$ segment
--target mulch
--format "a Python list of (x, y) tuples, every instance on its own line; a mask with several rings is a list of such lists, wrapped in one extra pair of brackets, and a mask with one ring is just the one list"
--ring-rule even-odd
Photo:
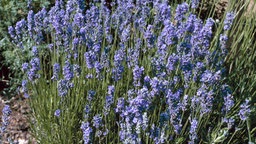
[[(10, 107), (12, 111), (11, 115), (10, 116), (10, 123), (8, 126), (6, 131), (3, 135), (2, 143), (4, 144), (8, 144), (12, 142), (11, 141), (14, 143), (21, 144), (36, 144), (36, 142), (31, 135), (30, 131), (28, 130), (30, 129), (29, 124), (29, 117), (30, 109), (28, 104), (28, 100), (22, 97), (24, 96), (21, 95), (16, 95), (18, 96), (14, 97), (10, 100), (4, 100), (2, 96), (0, 96), (0, 117), (2, 118), (2, 110), (5, 104), (8, 104)], [(0, 121), (2, 124), (2, 120), (1, 118)], [(1, 144), (1, 140), (0, 143)]]

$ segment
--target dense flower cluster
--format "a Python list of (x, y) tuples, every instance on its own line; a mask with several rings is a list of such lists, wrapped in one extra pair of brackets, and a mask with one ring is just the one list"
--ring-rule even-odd
[(1, 135), (0, 136), (6, 131), (6, 129), (9, 124), (10, 115), (12, 111), (11, 110), (9, 105), (4, 105), (3, 109), (2, 110), (2, 123), (1, 127), (0, 132)]
[[(61, 98), (59, 104), (75, 104), (71, 102), (83, 101), (83, 111), (84, 118), (77, 121), (85, 121), (81, 125), (84, 143), (91, 143), (103, 139), (108, 140), (108, 129), (112, 128), (118, 137), (118, 141), (125, 143), (141, 143), (145, 142), (164, 143), (179, 137), (186, 130), (188, 143), (197, 143), (200, 138), (197, 132), (205, 121), (204, 116), (209, 117), (214, 113), (223, 111), (225, 122), (231, 124), (227, 115), (234, 105), (234, 101), (228, 86), (222, 80), (225, 74), (223, 61), (227, 53), (226, 49), (227, 35), (220, 36), (220, 42), (214, 50), (210, 50), (213, 33), (214, 22), (213, 18), (208, 18), (205, 22), (189, 11), (193, 8), (197, 8), (199, 1), (193, 0), (191, 8), (186, 2), (177, 6), (176, 10), (172, 10), (167, 0), (136, 0), (136, 3), (132, 0), (119, 0), (115, 3), (111, 3), (112, 9), (106, 7), (105, 1), (92, 3), (87, 10), (80, 0), (73, 1), (69, 0), (65, 6), (63, 0), (57, 0), (55, 5), (48, 12), (44, 9), (35, 14), (30, 10), (27, 21), (22, 20), (16, 24), (15, 28), (9, 26), (9, 32), (14, 42), (18, 47), (23, 48), (22, 37), (28, 37), (34, 41), (37, 46), (47, 41), (47, 35), (51, 37), (53, 43), (49, 43), (49, 50), (52, 55), (51, 61), (53, 65), (49, 84)], [(40, 62), (40, 53), (35, 45), (31, 50), (34, 56), (29, 63), (24, 63), (22, 67), (28, 75), (28, 79), (22, 82), (23, 91), (27, 92), (27, 84), (28, 80), (34, 83), (41, 78), (49, 77), (49, 73), (43, 73), (45, 68)], [(228, 13), (224, 25), (224, 32), (230, 29), (234, 17), (234, 13)], [(243, 121), (247, 118), (249, 111), (248, 102), (241, 106), (240, 116)], [(54, 112), (55, 116), (59, 117), (64, 109), (58, 109)], [(207, 129), (213, 125), (206, 123), (203, 128)], [(70, 111), (77, 106), (73, 105), (65, 110)], [(79, 96), (83, 98), (70, 102), (70, 99), (75, 99)]]

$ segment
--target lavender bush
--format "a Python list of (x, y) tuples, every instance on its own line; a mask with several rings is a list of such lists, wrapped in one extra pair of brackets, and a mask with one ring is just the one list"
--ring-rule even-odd
[[(33, 58), (22, 65), (22, 70), (27, 74), (27, 79), (22, 81), (22, 89), (24, 96), (30, 99), (33, 121), (32, 125), (35, 138), (41, 143), (192, 143), (231, 143), (237, 130), (234, 131), (235, 127), (240, 127), (248, 118), (250, 111), (248, 101), (240, 106), (239, 111), (234, 110), (237, 104), (234, 99), (230, 87), (225, 83), (226, 73), (224, 62), (227, 52), (228, 31), (231, 27), (236, 14), (232, 12), (227, 14), (221, 33), (217, 33), (213, 31), (217, 26), (212, 18), (203, 21), (190, 11), (198, 6), (198, 1), (193, 1), (192, 5), (184, 3), (172, 8), (165, 0), (150, 1), (136, 0), (135, 2), (131, 0), (124, 1), (120, 0), (111, 3), (112, 10), (107, 7), (104, 1), (91, 3), (87, 10), (83, 1), (67, 1), (66, 5), (62, 0), (57, 0), (55, 6), (48, 11), (43, 9), (37, 13), (30, 11), (27, 19), (23, 19), (14, 26), (9, 27), (9, 32), (14, 44), (25, 52), (30, 52)], [(212, 44), (213, 37), (218, 37), (218, 41)]]

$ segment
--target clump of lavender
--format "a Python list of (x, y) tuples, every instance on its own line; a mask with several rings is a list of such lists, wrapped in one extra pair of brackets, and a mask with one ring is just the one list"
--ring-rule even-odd
[[(85, 8), (83, 2), (69, 0), (66, 4), (61, 0), (57, 0), (55, 5), (48, 12), (45, 8), (35, 14), (31, 10), (26, 20), (22, 20), (13, 27), (9, 27), (9, 32), (15, 44), (20, 48), (26, 47), (26, 39), (30, 40), (37, 46), (31, 47), (32, 59), (22, 65), (22, 71), (27, 72), (27, 77), (22, 84), (23, 93), (28, 93), (32, 90), (33, 97), (32, 102), (34, 110), (40, 113), (35, 114), (37, 124), (42, 128), (41, 132), (35, 129), (42, 138), (47, 133), (57, 133), (58, 137), (51, 134), (48, 139), (42, 139), (42, 143), (63, 143), (63, 139), (70, 143), (80, 143), (82, 138), (84, 143), (111, 143), (115, 142), (126, 143), (165, 143), (171, 140), (181, 140), (181, 142), (197, 143), (203, 134), (199, 128), (209, 129), (209, 133), (214, 132), (211, 128), (216, 127), (217, 123), (209, 121), (213, 116), (216, 120), (216, 114), (227, 123), (229, 129), (235, 120), (227, 116), (235, 104), (231, 92), (227, 91), (228, 86), (221, 80), (225, 77), (224, 60), (227, 53), (226, 44), (228, 40), (226, 33), (231, 27), (234, 17), (234, 13), (228, 13), (224, 22), (224, 34), (218, 34), (219, 42), (216, 46), (212, 44), (215, 23), (212, 18), (208, 18), (205, 22), (191, 12), (191, 8), (197, 8), (200, 0), (193, 0), (190, 7), (187, 3), (179, 4), (176, 9), (168, 5), (168, 0), (135, 0), (119, 1), (111, 3), (111, 11), (104, 1), (95, 1)], [(249, 111), (248, 102), (242, 105), (239, 115), (242, 120), (247, 119)], [(50, 56), (45, 61), (40, 45), (45, 43), (50, 47), (44, 51)], [(57, 128), (52, 129), (45, 126), (46, 122), (53, 123)], [(38, 110), (37, 105), (44, 105), (45, 110)], [(61, 108), (55, 110), (53, 116), (51, 108)], [(184, 135), (189, 137), (184, 141)], [(80, 130), (75, 129), (79, 126)]]

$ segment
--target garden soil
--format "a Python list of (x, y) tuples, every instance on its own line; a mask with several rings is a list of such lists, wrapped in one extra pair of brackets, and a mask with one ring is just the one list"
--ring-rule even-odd
[[(8, 104), (10, 107), (12, 111), (11, 115), (10, 116), (10, 123), (5, 134), (3, 136), (3, 144), (9, 144), (8, 138), (13, 142), (19, 144), (28, 144), (28, 143), (32, 144), (36, 144), (35, 140), (34, 140), (29, 131), (29, 123), (28, 119), (30, 111), (30, 108), (29, 108), (27, 99), (23, 98), (23, 96), (21, 95), (17, 95), (17, 96), (12, 98), (12, 99), (7, 101), (2, 99), (2, 97), (0, 97), (0, 111), (2, 111), (3, 108), (5, 104)], [(0, 112), (0, 117), (2, 117), (2, 113)], [(0, 122), (2, 122), (2, 119), (0, 119)]]

